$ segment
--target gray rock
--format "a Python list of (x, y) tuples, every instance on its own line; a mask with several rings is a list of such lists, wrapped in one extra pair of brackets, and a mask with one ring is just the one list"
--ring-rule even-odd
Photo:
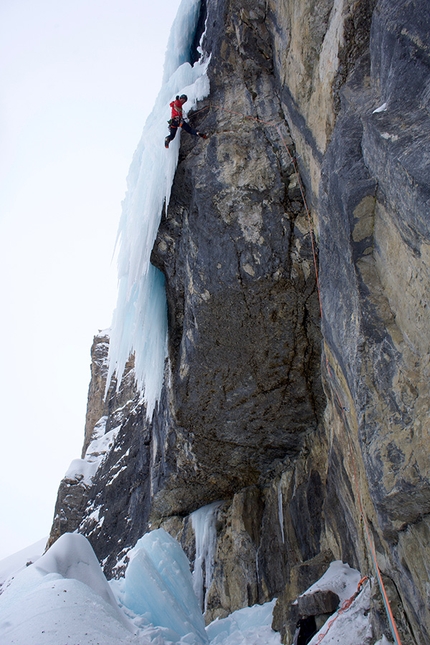
[(297, 600), (298, 608), (298, 614), (301, 616), (317, 616), (323, 614), (331, 614), (335, 612), (339, 606), (339, 596), (335, 593), (329, 590), (322, 591), (321, 589), (316, 592), (299, 596)]
[[(109, 575), (114, 575), (116, 561), (152, 526), (162, 525), (178, 536), (193, 559), (193, 538), (187, 523), (190, 511), (215, 500), (224, 500), (219, 520), (215, 577), (208, 593), (208, 617), (222, 616), (243, 605), (278, 597), (274, 623), (286, 642), (291, 643), (291, 602), (320, 576), (326, 562), (337, 558), (371, 575), (363, 519), (370, 531), (404, 644), (424, 645), (430, 641), (429, 576), (430, 457), (427, 438), (429, 389), (430, 193), (428, 166), (430, 72), (428, 2), (391, 0), (274, 2), (219, 0), (208, 4), (204, 47), (211, 52), (210, 77), (211, 95), (191, 118), (195, 126), (212, 134), (207, 141), (191, 138), (183, 140), (168, 213), (161, 224), (151, 260), (166, 276), (169, 317), (169, 357), (162, 399), (150, 424), (133, 388), (132, 365), (120, 392), (103, 403), (103, 357), (95, 354), (85, 446), (101, 413), (108, 416), (108, 428), (121, 425), (114, 450), (101, 467), (89, 492), (62, 483), (54, 535), (72, 525), (89, 536)], [(371, 604), (375, 641), (388, 627), (375, 591)], [(322, 311), (321, 325), (309, 221), (315, 230)], [(90, 522), (96, 508), (105, 519), (102, 526)], [(299, 181), (304, 185), (309, 213), (304, 205)]]

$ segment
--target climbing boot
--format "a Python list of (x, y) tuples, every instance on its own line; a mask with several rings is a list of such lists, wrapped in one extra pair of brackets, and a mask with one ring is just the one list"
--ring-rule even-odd
[(208, 135), (205, 133), (203, 133), (197, 132), (198, 136), (199, 136), (204, 139), (208, 139)]
[(165, 148), (168, 149), (169, 147), (170, 142), (170, 138), (167, 136), (165, 139)]

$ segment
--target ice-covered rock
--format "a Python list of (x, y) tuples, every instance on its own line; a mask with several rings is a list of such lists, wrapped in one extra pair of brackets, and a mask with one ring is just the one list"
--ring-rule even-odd
[(319, 591), (333, 591), (339, 598), (341, 603), (352, 597), (357, 590), (357, 586), (361, 579), (360, 572), (352, 568), (347, 564), (340, 561), (336, 561), (331, 563), (327, 570), (321, 578), (304, 592), (302, 595), (311, 595)]

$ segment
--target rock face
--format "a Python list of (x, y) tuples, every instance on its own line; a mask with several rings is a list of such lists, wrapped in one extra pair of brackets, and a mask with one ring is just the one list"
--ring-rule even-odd
[[(106, 417), (106, 432), (116, 430), (113, 448), (103, 459), (89, 487), (76, 480), (61, 482), (52, 538), (75, 528), (89, 537), (109, 576), (121, 570), (121, 558), (147, 529), (161, 525), (181, 541), (192, 562), (195, 557), (195, 541), (189, 514), (212, 501), (221, 501), (215, 515), (216, 548), (213, 579), (205, 581), (206, 619), (279, 596), (274, 624), (288, 644), (293, 638), (291, 603), (338, 558), (372, 577), (374, 572), (366, 531), (371, 540), (404, 644), (424, 645), (430, 641), (429, 578), (429, 369), (430, 199), (429, 168), (430, 16), (425, 0), (284, 0), (218, 0), (201, 6), (207, 13), (203, 48), (212, 54), (209, 72), (212, 93), (192, 119), (195, 127), (211, 132), (208, 141), (184, 137), (167, 216), (162, 220), (151, 261), (165, 273), (169, 315), (169, 356), (162, 398), (150, 424), (133, 381), (132, 361), (118, 392), (113, 385), (104, 404), (106, 338), (95, 343), (84, 450), (84, 458), (98, 421)], [(372, 607), (375, 640), (389, 630), (376, 586)], [(318, 284), (313, 260), (318, 259)]]
[[(270, 41), (261, 10), (253, 9), (257, 16), (251, 29), (241, 22), (226, 29), (223, 22), (205, 45), (215, 58), (210, 74), (211, 102), (203, 112), (203, 127), (213, 133), (206, 144), (192, 139), (183, 143), (183, 158), (175, 179), (168, 216), (161, 225), (151, 260), (165, 273), (170, 317), (171, 404), (173, 417), (182, 441), (177, 441), (177, 461), (190, 459), (179, 453), (185, 441), (193, 455), (192, 471), (186, 472), (177, 466), (171, 482), (180, 496), (167, 504), (182, 514), (209, 499), (229, 496), (243, 487), (257, 483), (260, 476), (277, 460), (300, 452), (306, 435), (314, 433), (323, 408), (320, 375), (320, 341), (317, 297), (310, 236), (291, 153), (293, 148), (286, 126), (279, 118), (280, 109), (272, 67)], [(228, 62), (237, 48), (237, 28), (243, 33), (243, 55), (247, 67), (225, 63), (220, 56), (221, 49)], [(271, 120), (278, 123), (282, 130), (264, 125)], [(253, 123), (243, 117), (254, 116)], [(227, 72), (229, 83), (223, 81)]]

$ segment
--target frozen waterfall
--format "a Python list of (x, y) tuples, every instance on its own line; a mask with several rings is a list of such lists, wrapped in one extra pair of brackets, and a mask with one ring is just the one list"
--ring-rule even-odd
[(188, 100), (183, 109), (187, 111), (209, 94), (209, 82), (206, 74), (208, 59), (202, 55), (200, 60), (192, 66), (188, 61), (199, 15), (200, 0), (183, 0), (171, 30), (165, 59), (163, 83), (153, 109), (145, 124), (142, 135), (132, 162), (127, 180), (128, 189), (124, 200), (118, 235), (118, 299), (112, 322), (109, 355), (109, 368), (106, 391), (114, 373), (120, 383), (126, 362), (131, 354), (135, 353), (135, 370), (138, 386), (143, 391), (147, 407), (147, 416), (150, 418), (160, 394), (163, 381), (164, 363), (167, 351), (167, 312), (164, 277), (150, 262), (150, 256), (156, 237), (163, 209), (167, 207), (178, 159), (180, 136), (176, 137), (167, 151), (164, 147), (164, 138), (167, 133), (167, 122), (170, 117), (169, 104), (176, 94), (186, 93)]

